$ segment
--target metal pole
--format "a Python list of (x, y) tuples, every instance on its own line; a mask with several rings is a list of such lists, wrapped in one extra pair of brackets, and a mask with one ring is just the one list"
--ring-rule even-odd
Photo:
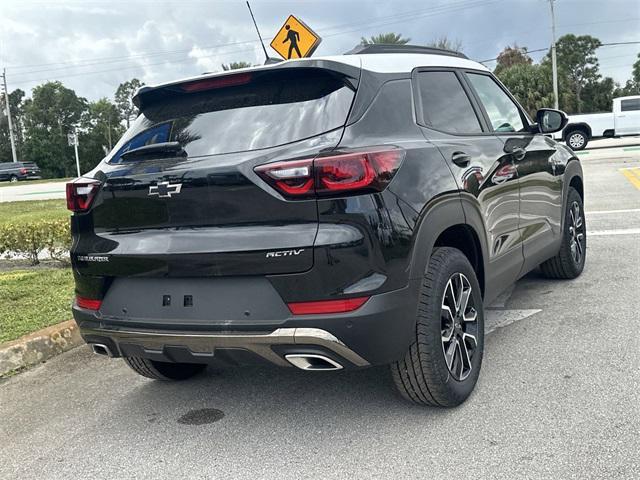
[(4, 93), (5, 97), (8, 122), (9, 133), (11, 145), (13, 162), (18, 162), (17, 157), (14, 137), (12, 120), (10, 108), (9, 95), (6, 78), (6, 69), (3, 69), (3, 75)]
[(249, 1), (246, 1), (246, 2), (248, 8), (255, 27), (261, 44), (265, 55), (265, 59), (268, 61), (269, 60), (269, 56), (267, 52), (266, 48), (264, 44), (260, 33), (255, 19), (250, 6)]
[(77, 176), (80, 177), (81, 175), (80, 171), (80, 167), (78, 151), (78, 136), (77, 131), (74, 127), (74, 146), (76, 162), (77, 170)]
[(552, 44), (551, 48), (552, 58), (552, 72), (553, 80), (554, 102), (554, 108), (558, 110), (559, 106), (558, 77), (557, 70), (556, 43), (555, 17), (554, 10), (554, 0), (549, 0), (551, 12), (552, 28)]

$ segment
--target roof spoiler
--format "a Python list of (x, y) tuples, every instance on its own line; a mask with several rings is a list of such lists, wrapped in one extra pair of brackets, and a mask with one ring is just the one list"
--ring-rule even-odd
[(469, 58), (461, 52), (452, 50), (434, 47), (411, 45), (385, 44), (370, 44), (366, 45), (358, 45), (351, 50), (344, 53), (349, 55), (364, 54), (402, 53), (429, 54), (451, 56), (467, 59)]
[[(302, 68), (309, 69), (324, 70), (341, 76), (355, 89), (360, 81), (360, 68), (353, 65), (336, 61), (316, 59), (311, 59), (303, 61), (297, 60), (296, 61), (272, 63), (264, 66), (201, 75), (156, 86), (143, 86), (138, 89), (132, 99), (135, 106), (141, 109), (158, 100), (172, 95), (193, 93), (207, 89), (246, 84), (265, 75), (289, 69), (298, 69)], [(200, 88), (198, 84), (207, 84)]]

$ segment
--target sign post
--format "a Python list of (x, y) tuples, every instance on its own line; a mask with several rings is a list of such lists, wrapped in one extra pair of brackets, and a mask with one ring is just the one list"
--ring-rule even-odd
[(310, 57), (321, 42), (321, 38), (309, 27), (303, 22), (294, 16), (290, 15), (271, 42), (271, 47), (281, 56), (286, 60), (296, 58)]
[(70, 146), (74, 146), (75, 155), (77, 171), (77, 176), (80, 177), (81, 175), (80, 171), (80, 167), (78, 151), (78, 140), (77, 131), (74, 127), (73, 133), (70, 133), (67, 135), (68, 139), (68, 143)]

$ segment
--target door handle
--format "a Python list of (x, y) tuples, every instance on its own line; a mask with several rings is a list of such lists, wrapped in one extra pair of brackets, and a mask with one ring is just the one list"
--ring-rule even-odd
[(515, 160), (520, 161), (524, 159), (526, 155), (526, 150), (520, 147), (514, 147), (510, 152), (513, 156)]
[(456, 165), (463, 168), (468, 167), (471, 161), (471, 158), (467, 153), (458, 151), (453, 153), (451, 157), (451, 161)]

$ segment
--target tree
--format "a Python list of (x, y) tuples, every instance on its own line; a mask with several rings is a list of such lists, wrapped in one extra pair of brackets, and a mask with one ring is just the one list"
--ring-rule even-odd
[(136, 92), (136, 91), (145, 84), (136, 78), (134, 78), (129, 81), (120, 84), (115, 93), (115, 102), (119, 111), (121, 119), (125, 121), (127, 129), (129, 128), (131, 120), (135, 119), (139, 113), (137, 107), (132, 103), (132, 98)]
[(592, 81), (586, 84), (582, 90), (583, 102), (583, 111), (588, 113), (605, 112), (611, 111), (612, 106), (612, 102), (616, 88), (616, 84), (613, 79), (609, 77), (605, 77), (604, 79), (597, 81)]
[(79, 136), (79, 154), (81, 165), (81, 171), (85, 172), (93, 169), (98, 162), (113, 148), (113, 145), (124, 132), (125, 128), (120, 121), (120, 113), (116, 105), (106, 98), (102, 98), (95, 102), (91, 102), (88, 106), (88, 109), (84, 116)]
[(637, 61), (633, 64), (632, 71), (632, 77), (628, 80), (623, 88), (617, 88), (614, 93), (614, 97), (626, 96), (635, 95), (640, 95), (640, 54), (638, 54)]
[(499, 78), (527, 111), (533, 119), (538, 108), (549, 107), (553, 105), (553, 94), (550, 71), (542, 65), (535, 65), (528, 63), (518, 63), (510, 67), (500, 70), (497, 74)]
[[(577, 113), (581, 113), (583, 109), (583, 104), (582, 95), (584, 87), (589, 83), (598, 82), (600, 78), (598, 61), (595, 51), (601, 44), (600, 40), (589, 35), (577, 36), (570, 33), (559, 38), (556, 43), (557, 61), (559, 75), (565, 78), (568, 86), (575, 98), (575, 103), (574, 108)], [(543, 63), (550, 63), (551, 53), (550, 51), (545, 58)]]
[(462, 43), (459, 39), (451, 40), (445, 35), (443, 35), (428, 43), (427, 42), (427, 46), (432, 47), (454, 51), (458, 52), (462, 52)]
[(231, 62), (227, 65), (223, 64), (221, 65), (224, 72), (225, 71), (226, 71), (238, 69), (250, 67), (252, 66), (250, 63), (242, 61), (238, 62)]
[[(14, 137), (18, 159), (22, 158), (21, 152), (23, 141), (23, 99), (26, 93), (18, 88), (9, 94), (9, 101), (12, 120)], [(0, 98), (0, 162), (9, 162), (13, 161), (9, 133), (8, 118), (6, 114), (6, 102), (3, 93)]]
[(87, 112), (87, 100), (77, 96), (74, 91), (65, 87), (61, 83), (56, 81), (37, 86), (32, 90), (32, 98), (24, 101), (24, 158), (29, 161), (34, 161), (40, 166), (45, 177), (58, 177), (75, 175), (75, 160), (72, 146), (68, 146), (67, 135), (73, 131)]
[(514, 47), (508, 46), (497, 56), (497, 63), (494, 72), (497, 76), (502, 71), (507, 69), (515, 65), (532, 65), (532, 58), (527, 53), (527, 49), (518, 47), (515, 43)]
[(370, 37), (369, 39), (361, 37), (361, 45), (382, 44), (390, 44), (403, 45), (408, 43), (412, 39), (408, 38), (403, 38), (401, 34), (391, 33), (385, 33)]

